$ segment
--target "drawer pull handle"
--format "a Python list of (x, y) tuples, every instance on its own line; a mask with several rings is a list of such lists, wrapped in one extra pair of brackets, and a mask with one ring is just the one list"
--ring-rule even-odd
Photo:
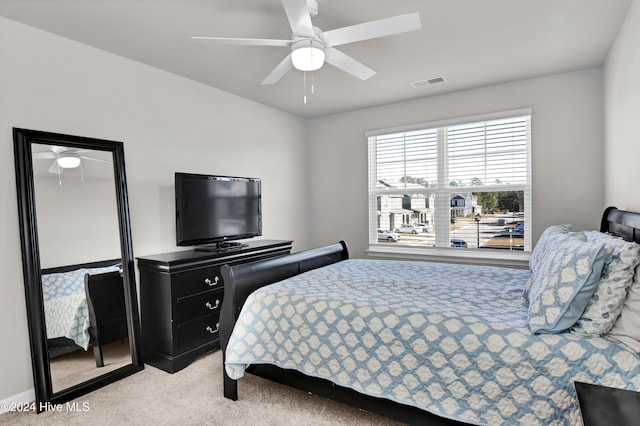
[(207, 326), (206, 329), (206, 330), (212, 334), (214, 334), (218, 332), (219, 330), (219, 322), (218, 324), (217, 322), (216, 327), (214, 330), (211, 326)]
[(213, 305), (209, 302), (208, 301), (205, 305), (208, 309), (213, 310), (219, 307), (220, 303), (220, 301), (218, 298), (215, 303), (215, 305)]
[(219, 281), (219, 277), (217, 276), (216, 275), (213, 281), (207, 277), (204, 281), (207, 285), (212, 286), (210, 287), (217, 285)]

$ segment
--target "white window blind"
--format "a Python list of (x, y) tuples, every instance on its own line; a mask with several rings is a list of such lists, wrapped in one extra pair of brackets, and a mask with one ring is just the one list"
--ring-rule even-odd
[(514, 118), (453, 126), (448, 128), (448, 154), (449, 174), (451, 181), (461, 185), (508, 184), (524, 184), (528, 183), (527, 151), (528, 117), (518, 117)]
[[(415, 247), (452, 247), (455, 237), (466, 235), (465, 245), (457, 243), (456, 247), (477, 248), (504, 248), (505, 236), (509, 238), (508, 249), (530, 250), (530, 213), (531, 209), (530, 182), (530, 123), (531, 111), (527, 109), (496, 114), (451, 120), (422, 126), (416, 125), (402, 129), (381, 130), (369, 133), (369, 204), (370, 243), (377, 243), (377, 229), (397, 230), (402, 225), (427, 224), (417, 236), (401, 234), (397, 246), (408, 245)], [(494, 236), (487, 227), (493, 222), (497, 223)], [(517, 222), (525, 222), (519, 226), (518, 231), (514, 229)], [(484, 240), (479, 238), (482, 225)], [(504, 223), (506, 227), (496, 228)]]
[(376, 156), (377, 174), (380, 183), (393, 181), (405, 176), (404, 183), (410, 183), (406, 180), (415, 177), (420, 177), (426, 186), (435, 185), (437, 177), (437, 135), (435, 130), (427, 130), (379, 136), (377, 140)]

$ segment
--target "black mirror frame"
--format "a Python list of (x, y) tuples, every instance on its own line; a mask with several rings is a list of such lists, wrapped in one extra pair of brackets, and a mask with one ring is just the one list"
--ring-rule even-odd
[[(135, 269), (132, 245), (124, 157), (124, 150), (122, 142), (111, 141), (17, 128), (13, 128), (16, 179), (25, 292), (37, 412), (41, 412), (50, 404), (61, 404), (93, 391), (144, 369), (142, 353), (140, 325), (135, 278)], [(41, 280), (41, 270), (36, 215), (32, 154), (32, 143), (59, 145), (112, 152), (113, 156), (114, 175), (118, 212), (121, 251), (130, 347), (132, 363), (55, 393), (53, 392), (48, 352)]]

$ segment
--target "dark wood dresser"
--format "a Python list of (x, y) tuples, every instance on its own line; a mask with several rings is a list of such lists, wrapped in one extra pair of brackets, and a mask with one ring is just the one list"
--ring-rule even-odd
[(167, 253), (137, 258), (140, 275), (140, 305), (144, 358), (144, 362), (171, 373), (178, 371), (187, 366), (199, 355), (220, 347), (218, 329), (220, 308), (222, 304), (224, 284), (220, 271), (221, 265), (246, 263), (289, 254), (292, 248), (292, 241), (270, 240), (247, 241), (243, 247), (234, 247), (217, 252), (191, 250)]

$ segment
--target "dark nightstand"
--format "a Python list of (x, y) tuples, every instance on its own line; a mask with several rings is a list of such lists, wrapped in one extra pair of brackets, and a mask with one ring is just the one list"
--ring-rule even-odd
[(608, 426), (615, 425), (617, 426), (636, 425), (640, 424), (640, 392), (618, 389), (579, 382), (574, 383), (578, 398), (584, 426)]

